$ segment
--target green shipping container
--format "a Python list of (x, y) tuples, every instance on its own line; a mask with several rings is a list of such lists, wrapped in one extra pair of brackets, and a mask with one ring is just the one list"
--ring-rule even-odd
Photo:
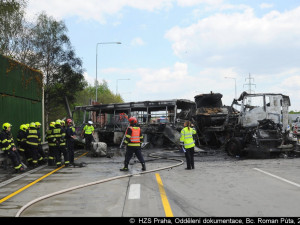
[(43, 125), (42, 121), (43, 107), (42, 108), (43, 100), (43, 76), (41, 72), (32, 69), (25, 65), (1, 55), (0, 56), (0, 119), (1, 131), (3, 123), (8, 122), (13, 125), (12, 130), (15, 142), (20, 125), (32, 122), (39, 122)]

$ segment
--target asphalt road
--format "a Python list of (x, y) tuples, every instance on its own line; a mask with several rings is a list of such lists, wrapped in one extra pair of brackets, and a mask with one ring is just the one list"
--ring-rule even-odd
[[(90, 185), (41, 200), (25, 209), (19, 216), (24, 217), (159, 217), (171, 216), (178, 217), (300, 217), (300, 158), (286, 159), (281, 158), (277, 159), (242, 160), (229, 158), (222, 152), (215, 155), (201, 155), (195, 156), (195, 170), (185, 170), (186, 164), (182, 154), (163, 151), (163, 155), (178, 160), (156, 159), (147, 156), (149, 149), (144, 152), (148, 173), (142, 174), (140, 163), (132, 161), (129, 172), (118, 171), (123, 165), (124, 156), (115, 156), (111, 158), (94, 158), (86, 156), (79, 158), (77, 162), (86, 162), (88, 166), (81, 168), (62, 168), (56, 171), (52, 167), (44, 166), (28, 172), (11, 176), (2, 172), (0, 186), (0, 217), (14, 217), (26, 205), (30, 202), (46, 195), (75, 187), (79, 185)], [(184, 160), (183, 164), (175, 167), (157, 171), (149, 172), (156, 169), (169, 167), (180, 164), (179, 160)]]

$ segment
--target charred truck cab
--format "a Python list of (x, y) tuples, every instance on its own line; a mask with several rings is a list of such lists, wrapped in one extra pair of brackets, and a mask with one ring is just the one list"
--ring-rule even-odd
[(283, 152), (291, 151), (293, 149), (293, 145), (289, 143), (287, 130), (288, 124), (288, 108), (290, 105), (290, 101), (289, 97), (281, 94), (268, 93), (254, 94), (250, 94), (243, 92), (239, 99), (233, 99), (232, 107), (240, 111), (237, 122), (231, 129), (228, 129), (228, 139), (225, 148), (229, 155), (234, 156), (247, 156), (251, 157), (253, 155), (257, 156), (260, 155), (269, 157), (273, 155), (278, 155)]

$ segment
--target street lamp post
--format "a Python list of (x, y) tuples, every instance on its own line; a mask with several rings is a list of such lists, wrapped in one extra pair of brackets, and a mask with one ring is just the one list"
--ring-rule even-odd
[(234, 79), (235, 83), (235, 99), (237, 99), (237, 91), (236, 82), (236, 78), (232, 77), (224, 77), (227, 79)]
[(101, 44), (121, 44), (121, 42), (99, 42), (101, 43), (97, 43), (96, 46), (96, 103), (98, 99), (97, 96), (98, 85), (97, 78), (97, 68), (98, 62), (97, 64), (98, 58), (98, 45)]
[(117, 79), (116, 86), (116, 96), (118, 93), (118, 81), (121, 80), (131, 80), (129, 79)]

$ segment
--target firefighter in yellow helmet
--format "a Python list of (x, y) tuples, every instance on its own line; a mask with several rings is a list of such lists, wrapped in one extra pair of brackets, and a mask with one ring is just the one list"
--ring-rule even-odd
[(41, 165), (46, 163), (47, 161), (47, 157), (42, 147), (41, 139), (41, 135), (40, 131), (41, 123), (37, 122), (35, 122), (36, 127), (39, 139), (38, 137), (39, 144), (38, 147), (38, 152), (40, 156), (38, 160), (38, 163)]
[(66, 148), (66, 144), (65, 135), (66, 137), (65, 131), (61, 126), (61, 120), (57, 120), (55, 123), (55, 127), (53, 131), (53, 136), (54, 134), (56, 140), (55, 152), (56, 166), (58, 167), (62, 166), (61, 155), (62, 153), (64, 157), (64, 162), (65, 166), (69, 166), (69, 157), (68, 152)]
[(17, 141), (19, 149), (18, 148), (20, 156), (22, 157), (24, 162), (26, 162), (26, 165), (28, 165), (28, 161), (30, 161), (30, 155), (27, 148), (26, 139), (26, 133), (28, 129), (26, 125), (24, 124), (23, 123), (20, 127), (20, 128), (17, 135)]
[(53, 131), (55, 128), (55, 122), (51, 122), (47, 131), (46, 135), (46, 139), (48, 143), (49, 148), (48, 157), (48, 166), (54, 166), (55, 159), (56, 143), (56, 139), (53, 133)]
[(15, 172), (22, 172), (24, 171), (24, 167), (22, 165), (20, 158), (20, 156), (17, 150), (14, 142), (13, 137), (11, 133), (11, 128), (13, 126), (9, 123), (4, 123), (2, 126), (2, 131), (0, 134), (0, 148), (4, 153), (6, 155), (10, 158), (12, 162), (15, 169)]
[(34, 122), (31, 122), (29, 125), (29, 129), (27, 130), (26, 137), (27, 141), (26, 142), (30, 153), (32, 158), (32, 165), (29, 165), (29, 166), (34, 168), (38, 166), (38, 161), (41, 157), (39, 154), (38, 149), (39, 143), (39, 139), (38, 132), (36, 126)]

